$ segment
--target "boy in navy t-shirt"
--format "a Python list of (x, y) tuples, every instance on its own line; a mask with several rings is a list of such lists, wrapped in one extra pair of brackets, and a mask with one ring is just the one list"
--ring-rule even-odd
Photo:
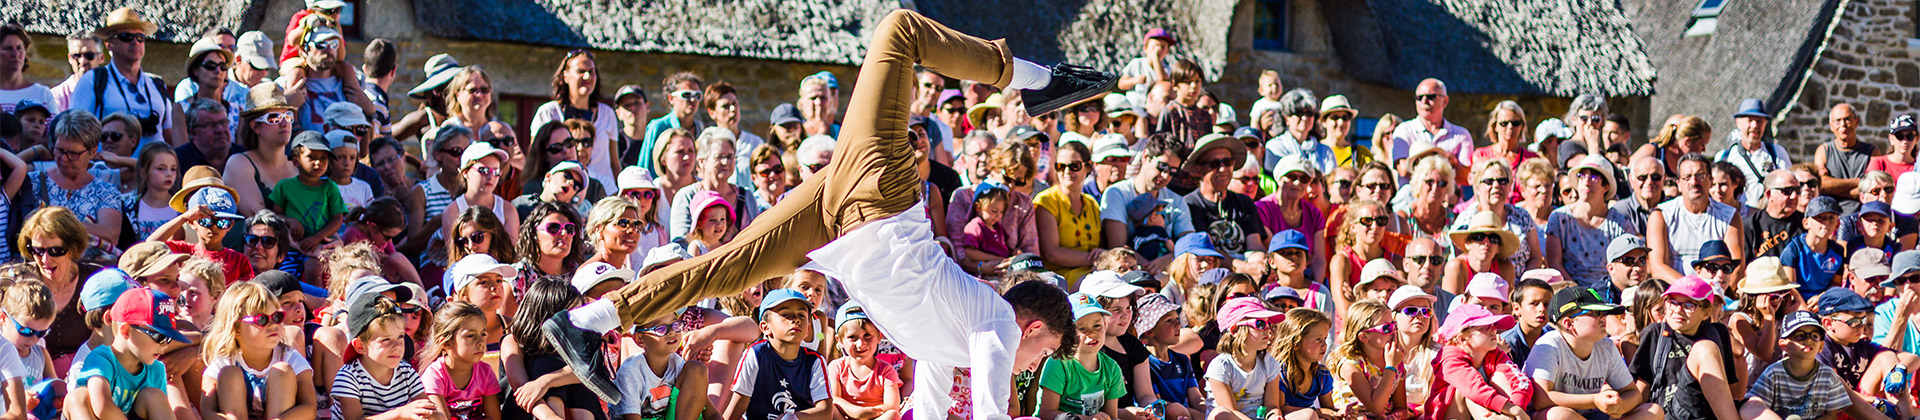
[(819, 354), (802, 346), (806, 339), (813, 336), (811, 317), (814, 308), (804, 295), (792, 289), (776, 289), (766, 293), (758, 311), (762, 333), (767, 339), (757, 343), (747, 350), (740, 360), (733, 390), (736, 395), (728, 405), (723, 418), (737, 420), (781, 420), (790, 415), (799, 420), (825, 420), (832, 405), (825, 403), (829, 398), (823, 359)]

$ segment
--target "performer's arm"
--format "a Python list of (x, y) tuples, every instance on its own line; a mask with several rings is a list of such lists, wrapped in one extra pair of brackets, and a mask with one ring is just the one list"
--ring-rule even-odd
[(971, 385), (974, 413), (973, 418), (979, 420), (1005, 420), (1010, 419), (1006, 404), (1010, 401), (1012, 380), (1014, 373), (1013, 354), (1020, 340), (1020, 331), (1011, 319), (983, 324), (968, 336), (972, 365)]

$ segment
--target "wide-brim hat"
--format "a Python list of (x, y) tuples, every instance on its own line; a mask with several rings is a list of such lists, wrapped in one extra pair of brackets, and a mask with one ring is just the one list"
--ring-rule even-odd
[(1498, 235), (1501, 239), (1501, 245), (1497, 252), (1496, 259), (1506, 259), (1516, 252), (1520, 244), (1518, 236), (1505, 229), (1504, 225), (1500, 220), (1496, 220), (1492, 212), (1481, 211), (1474, 214), (1470, 220), (1467, 229), (1450, 232), (1449, 236), (1454, 245), (1454, 249), (1464, 252), (1468, 236), (1475, 233), (1489, 233)]
[(1005, 98), (1000, 94), (996, 93), (991, 95), (984, 101), (969, 107), (966, 116), (971, 125), (976, 128), (984, 128), (984, 121), (989, 111), (997, 111), (1004, 106)]
[(110, 12), (106, 17), (102, 26), (95, 30), (94, 34), (103, 37), (123, 32), (129, 29), (139, 29), (150, 35), (157, 31), (159, 25), (144, 20), (140, 12), (131, 7), (121, 7)]
[(447, 84), (458, 72), (461, 66), (456, 59), (445, 53), (432, 56), (426, 61), (423, 71), (427, 77), (407, 93), (412, 97), (420, 97), (427, 93), (440, 88)]
[(1319, 115), (1323, 117), (1336, 112), (1343, 112), (1347, 113), (1351, 116), (1358, 116), (1358, 111), (1352, 107), (1350, 101), (1343, 95), (1336, 94), (1328, 96), (1322, 100), (1319, 107), (1320, 111)]
[(215, 37), (202, 37), (194, 42), (190, 48), (189, 59), (195, 58), (207, 53), (219, 53), (228, 61), (230, 66), (237, 63), (232, 63), (235, 53), (226, 49), (220, 45), (219, 40)]
[(1786, 276), (1782, 269), (1782, 261), (1777, 257), (1761, 257), (1748, 264), (1739, 289), (1740, 292), (1749, 295), (1771, 293), (1781, 291), (1798, 289), (1798, 283)]
[(186, 203), (189, 197), (196, 191), (202, 188), (217, 188), (237, 196), (237, 191), (225, 185), (220, 173), (212, 167), (205, 165), (198, 165), (188, 169), (182, 178), (181, 188), (170, 197), (169, 205), (176, 211), (183, 212), (187, 211)]
[(271, 80), (266, 80), (249, 88), (248, 95), (247, 108), (240, 113), (240, 119), (243, 123), (261, 114), (277, 110), (284, 111), (291, 111), (297, 109), (287, 101), (283, 88)]
[(1225, 148), (1231, 152), (1230, 156), (1233, 160), (1232, 168), (1236, 170), (1243, 166), (1248, 158), (1246, 144), (1235, 137), (1225, 134), (1214, 133), (1204, 136), (1197, 140), (1194, 149), (1185, 160), (1183, 164), (1183, 169), (1188, 171), (1203, 170), (1207, 168), (1200, 168), (1199, 160), (1213, 149)]

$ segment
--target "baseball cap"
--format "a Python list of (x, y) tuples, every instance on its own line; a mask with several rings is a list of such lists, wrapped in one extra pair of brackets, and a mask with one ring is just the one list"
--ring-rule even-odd
[(1856, 277), (1863, 279), (1870, 279), (1874, 277), (1889, 276), (1891, 272), (1890, 268), (1886, 263), (1886, 253), (1879, 249), (1869, 247), (1858, 250), (1849, 258), (1847, 266)]
[(331, 27), (325, 26), (318, 26), (309, 31), (304, 38), (303, 45), (310, 45), (330, 40), (342, 38), (340, 33)]
[(1092, 295), (1082, 292), (1069, 295), (1075, 321), (1090, 315), (1097, 314), (1111, 315), (1111, 312), (1103, 308)]
[(1261, 140), (1262, 138), (1259, 129), (1249, 126), (1245, 127), (1241, 127), (1235, 130), (1234, 135), (1235, 138)]
[(1199, 284), (1217, 284), (1223, 281), (1226, 276), (1232, 274), (1232, 271), (1224, 268), (1214, 268), (1202, 272), (1196, 281)]
[(1831, 213), (1836, 214), (1840, 213), (1838, 202), (1831, 197), (1821, 196), (1815, 198), (1808, 203), (1805, 217), (1813, 217), (1824, 214)]
[(616, 102), (627, 96), (634, 95), (639, 95), (644, 99), (646, 92), (644, 88), (638, 85), (629, 84), (621, 86), (618, 90), (614, 98)]
[[(1384, 277), (1391, 278), (1400, 283), (1405, 283), (1405, 278), (1392, 262), (1384, 258), (1378, 258), (1368, 262), (1363, 266), (1360, 278), (1354, 288), (1359, 288), (1376, 281), (1380, 278)], [(1481, 278), (1476, 275), (1475, 280), (1477, 281)]]
[(186, 207), (191, 208), (199, 206), (204, 206), (215, 212), (215, 217), (229, 219), (245, 219), (237, 213), (238, 209), (235, 198), (226, 190), (218, 188), (201, 188), (196, 190), (188, 198)]
[(1287, 298), (1295, 300), (1304, 303), (1304, 299), (1299, 294), (1297, 290), (1286, 286), (1276, 286), (1267, 291), (1263, 296), (1263, 300), (1271, 301), (1276, 299)]
[(1782, 320), (1782, 325), (1779, 334), (1783, 339), (1801, 328), (1810, 327), (1817, 328), (1824, 334), (1826, 330), (1813, 314), (1805, 311), (1794, 311), (1784, 316)]
[(1910, 250), (1897, 253), (1892, 259), (1891, 270), (1888, 281), (1881, 283), (1881, 287), (1896, 287), (1894, 280), (1920, 270), (1920, 250)]
[(309, 150), (325, 152), (331, 154), (331, 149), (324, 135), (318, 131), (310, 130), (306, 131), (302, 131), (293, 138), (292, 145), (295, 148), (305, 148)]
[(1136, 305), (1134, 325), (1137, 331), (1144, 331), (1152, 329), (1165, 316), (1170, 313), (1179, 312), (1180, 306), (1164, 295), (1156, 294), (1147, 294), (1142, 297)]
[(289, 273), (279, 270), (267, 270), (257, 274), (251, 281), (262, 286), (268, 290), (272, 296), (277, 297), (283, 296), (288, 293), (301, 291), (300, 282)]
[(1037, 255), (1029, 253), (1023, 253), (1011, 257), (1007, 270), (1009, 272), (1018, 271), (1049, 272), (1044, 267), (1044, 261)]
[(617, 268), (610, 264), (596, 261), (581, 266), (576, 270), (571, 279), (571, 283), (576, 290), (583, 294), (594, 287), (604, 282), (617, 279), (627, 282), (631, 282), (635, 275), (634, 271), (627, 269)]
[(446, 270), (449, 277), (449, 295), (456, 294), (475, 281), (479, 275), (490, 273), (498, 274), (504, 279), (512, 279), (518, 277), (518, 270), (509, 265), (500, 263), (492, 257), (486, 254), (470, 254), (455, 262)]
[(1144, 39), (1163, 39), (1170, 43), (1178, 44), (1177, 40), (1170, 32), (1163, 28), (1152, 28), (1146, 32)]
[(1006, 141), (1024, 141), (1027, 139), (1037, 137), (1041, 138), (1043, 143), (1048, 140), (1046, 134), (1028, 125), (1016, 125), (1007, 133)]
[(502, 165), (507, 163), (509, 156), (505, 151), (496, 148), (489, 143), (483, 142), (474, 142), (462, 153), (461, 160), (460, 170), (464, 170), (473, 164), (488, 156), (493, 156), (499, 159)]
[(1896, 189), (1893, 195), (1891, 206), (1893, 210), (1902, 214), (1912, 215), (1920, 211), (1920, 172), (1909, 172), (1900, 175), (1896, 183)]
[(82, 311), (105, 308), (114, 305), (121, 295), (135, 287), (130, 276), (124, 271), (118, 268), (107, 268), (99, 271), (90, 276), (84, 284), (81, 292), (80, 307)]
[(1182, 237), (1175, 243), (1174, 252), (1175, 256), (1190, 254), (1205, 257), (1226, 258), (1217, 251), (1211, 241), (1210, 235), (1205, 232), (1195, 232)]
[(1895, 117), (1890, 125), (1890, 132), (1895, 133), (1913, 131), (1920, 127), (1920, 125), (1917, 125), (1914, 116), (1910, 114), (1900, 115)]
[(652, 174), (648, 169), (637, 166), (628, 166), (622, 170), (617, 177), (617, 187), (622, 191), (637, 189), (658, 189), (657, 185)]
[(588, 175), (585, 169), (576, 161), (568, 161), (558, 162), (546, 172), (550, 174), (565, 172), (575, 172), (579, 178), (578, 179), (583, 181), (587, 180)]
[(1718, 240), (1710, 240), (1701, 244), (1698, 254), (1699, 256), (1691, 265), (1696, 269), (1705, 264), (1720, 262), (1736, 262), (1731, 256), (1730, 251), (1724, 241)]
[(1891, 216), (1891, 207), (1888, 203), (1881, 201), (1862, 202), (1856, 214), (1863, 215), (1873, 213), (1877, 213), (1882, 215)]
[(1870, 312), (1875, 310), (1874, 305), (1869, 301), (1848, 288), (1842, 287), (1831, 287), (1818, 296), (1818, 310), (1820, 315), (1827, 316), (1842, 312)]
[(1613, 238), (1607, 248), (1607, 261), (1610, 262), (1617, 260), (1635, 250), (1650, 250), (1645, 241), (1645, 240), (1635, 235), (1621, 235)]
[(1293, 249), (1308, 250), (1305, 235), (1299, 231), (1294, 229), (1288, 229), (1275, 234), (1269, 245), (1268, 252), (1276, 252), (1286, 249)]
[(158, 333), (174, 341), (191, 344), (191, 340), (175, 328), (174, 324), (177, 308), (168, 295), (159, 291), (145, 288), (134, 288), (120, 295), (113, 305), (110, 314), (110, 319), (115, 322), (144, 327), (151, 333)]
[[(356, 338), (365, 332), (372, 322), (384, 316), (397, 315), (401, 313), (398, 309), (398, 303), (407, 299), (394, 300), (378, 293), (365, 293), (354, 296), (347, 306), (347, 328), (351, 338)], [(380, 301), (388, 301), (390, 306), (387, 310), (381, 311), (377, 306)], [(403, 290), (406, 289), (398, 285), (393, 285)]]
[(1466, 294), (1476, 298), (1492, 298), (1502, 301), (1509, 301), (1510, 286), (1509, 282), (1497, 274), (1491, 273), (1479, 273), (1472, 277), (1466, 289)]
[(1703, 301), (1713, 296), (1714, 292), (1712, 286), (1695, 276), (1685, 276), (1674, 281), (1662, 295), (1667, 296), (1677, 295), (1700, 301)]
[(1228, 300), (1221, 306), (1218, 317), (1218, 328), (1224, 332), (1253, 320), (1264, 320), (1270, 323), (1275, 323), (1285, 320), (1285, 315), (1279, 312), (1268, 310), (1264, 302), (1257, 298), (1249, 297), (1242, 297)]
[(1162, 287), (1163, 283), (1153, 275), (1143, 270), (1135, 270), (1122, 273), (1120, 275), (1121, 280), (1129, 284), (1145, 288), (1157, 288)]
[(1410, 302), (1414, 300), (1423, 299), (1430, 303), (1437, 301), (1437, 297), (1414, 285), (1403, 285), (1389, 296), (1389, 306), (1393, 308), (1398, 308), (1402, 305)]
[(1127, 146), (1124, 137), (1117, 135), (1110, 134), (1098, 137), (1094, 142), (1092, 149), (1094, 155), (1092, 161), (1097, 162), (1101, 162), (1113, 157), (1133, 157), (1137, 155)]
[(764, 321), (764, 313), (787, 301), (799, 301), (806, 305), (811, 310), (811, 302), (807, 300), (805, 295), (796, 290), (785, 288), (781, 288), (768, 291), (763, 297), (763, 299), (756, 313), (758, 319)]
[(838, 309), (834, 317), (835, 329), (841, 328), (846, 323), (858, 319), (870, 319), (863, 306), (857, 301), (853, 300), (849, 300)]
[(1166, 206), (1171, 206), (1174, 202), (1169, 199), (1161, 199), (1146, 195), (1136, 196), (1136, 197), (1128, 202), (1126, 209), (1129, 218), (1133, 221), (1143, 221), (1156, 209)]
[(787, 103), (782, 103), (777, 106), (771, 111), (769, 120), (771, 124), (776, 126), (790, 124), (799, 124), (804, 122), (797, 108), (791, 104)]
[(829, 88), (834, 89), (839, 89), (837, 78), (829, 71), (824, 70), (808, 76), (802, 79), (819, 79), (824, 80)]
[(18, 101), (12, 112), (16, 116), (28, 110), (37, 109), (44, 113), (51, 115), (50, 109), (47, 105), (32, 99), (23, 99)]
[(165, 243), (154, 241), (146, 241), (131, 246), (118, 257), (118, 266), (127, 271), (128, 275), (135, 278), (150, 276), (157, 274), (167, 268), (178, 264), (188, 259), (191, 255), (174, 253)]
[(275, 57), (273, 41), (260, 31), (249, 31), (240, 35), (237, 41), (237, 48), (236, 55), (239, 59), (247, 61), (249, 65), (257, 69), (278, 69), (278, 62), (271, 57)]
[(327, 132), (325, 136), (328, 142), (328, 150), (352, 149), (357, 152), (360, 150), (359, 139), (355, 134), (344, 130), (334, 130)]
[(1144, 292), (1143, 288), (1130, 284), (1121, 277), (1119, 273), (1106, 270), (1091, 272), (1081, 279), (1079, 288), (1081, 292), (1101, 297), (1116, 298), (1128, 297)]
[(365, 276), (350, 282), (344, 296), (348, 302), (353, 302), (365, 295), (379, 295), (388, 291), (395, 292), (395, 301), (408, 301), (412, 299), (412, 290), (401, 285), (393, 283), (382, 277), (376, 276)]
[(1442, 327), (1437, 332), (1442, 340), (1450, 339), (1464, 329), (1483, 326), (1490, 326), (1499, 331), (1505, 331), (1513, 328), (1517, 323), (1515, 317), (1508, 315), (1502, 315), (1494, 314), (1481, 305), (1461, 305), (1450, 311)]
[(323, 112), (323, 118), (325, 122), (342, 127), (365, 126), (372, 126), (366, 118), (362, 108), (353, 102), (343, 101), (330, 104)]
[(1550, 301), (1548, 309), (1553, 320), (1558, 321), (1573, 316), (1589, 313), (1609, 315), (1616, 315), (1625, 313), (1626, 307), (1613, 303), (1601, 298), (1598, 291), (1594, 289), (1575, 286), (1562, 289), (1555, 293)]

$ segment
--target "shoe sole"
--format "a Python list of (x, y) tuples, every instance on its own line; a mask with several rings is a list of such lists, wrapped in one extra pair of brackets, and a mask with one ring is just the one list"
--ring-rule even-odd
[[(565, 333), (557, 323), (550, 320), (542, 324), (542, 330), (544, 338), (549, 345), (555, 349), (557, 354), (570, 366), (592, 366), (592, 363), (575, 359), (572, 352), (568, 351), (556, 338)], [(610, 404), (618, 404), (622, 398), (616, 387), (611, 390), (611, 394), (583, 379), (580, 383)]]
[(1061, 97), (1047, 102), (1035, 105), (1029, 105), (1028, 110), (1031, 115), (1039, 115), (1054, 111), (1065, 106), (1085, 100), (1102, 93), (1108, 93), (1116, 88), (1118, 77), (1108, 77), (1104, 82), (1095, 88), (1078, 91), (1070, 95)]

